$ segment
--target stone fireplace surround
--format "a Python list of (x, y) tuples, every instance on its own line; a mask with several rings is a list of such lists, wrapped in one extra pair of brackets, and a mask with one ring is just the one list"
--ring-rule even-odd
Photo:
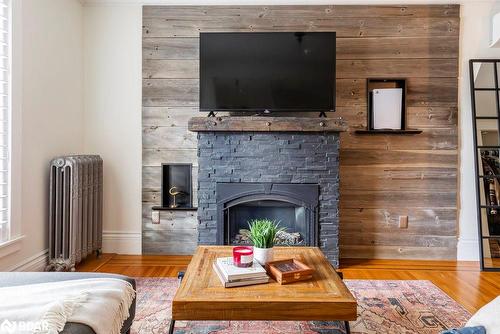
[(315, 184), (319, 186), (319, 198), (316, 211), (317, 240), (310, 244), (318, 245), (334, 266), (339, 265), (339, 132), (344, 131), (346, 127), (342, 120), (292, 117), (229, 117), (207, 118), (195, 117), (190, 120), (189, 129), (198, 132), (198, 163), (199, 167), (198, 178), (198, 244), (221, 244), (220, 204), (218, 212), (217, 193), (217, 185), (223, 183), (232, 183), (289, 184)]

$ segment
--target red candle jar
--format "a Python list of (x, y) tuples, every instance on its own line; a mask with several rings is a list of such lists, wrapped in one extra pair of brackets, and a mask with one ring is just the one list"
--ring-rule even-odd
[(235, 266), (240, 267), (251, 267), (253, 264), (253, 248), (249, 246), (238, 246), (233, 248), (233, 262)]

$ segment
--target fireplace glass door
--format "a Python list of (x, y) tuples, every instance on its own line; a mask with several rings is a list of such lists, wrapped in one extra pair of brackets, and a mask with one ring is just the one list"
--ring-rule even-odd
[(250, 221), (257, 219), (268, 219), (276, 222), (285, 230), (278, 233), (276, 243), (282, 246), (317, 246), (318, 224), (318, 208), (319, 188), (317, 184), (285, 184), (263, 183), (218, 183), (216, 188), (217, 198), (217, 243), (227, 245), (251, 245), (248, 235)]
[(286, 229), (277, 235), (277, 245), (304, 245), (307, 243), (308, 229), (306, 215), (306, 208), (289, 202), (273, 200), (260, 200), (256, 201), (251, 201), (236, 205), (225, 210), (225, 218), (227, 227), (225, 238), (225, 243), (232, 245), (242, 245), (251, 244), (248, 235), (249, 224), (252, 220), (259, 219), (269, 219), (279, 223), (279, 226)]

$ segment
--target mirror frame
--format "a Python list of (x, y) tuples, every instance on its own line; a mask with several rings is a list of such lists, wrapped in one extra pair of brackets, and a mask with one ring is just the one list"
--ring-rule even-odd
[[(475, 179), (477, 206), (477, 221), (479, 238), (480, 266), (482, 271), (500, 271), (500, 256), (498, 259), (498, 264), (490, 259), (492, 266), (485, 266), (484, 245), (484, 241), (497, 237), (500, 241), (500, 236), (491, 236), (483, 234), (483, 228), (482, 209), (498, 209), (500, 212), (500, 203), (494, 206), (481, 203), (481, 187), (480, 182), (484, 182), (485, 176), (480, 174), (479, 165), (479, 149), (495, 149), (500, 150), (500, 145), (492, 146), (478, 146), (478, 120), (497, 120), (498, 135), (500, 136), (500, 118), (499, 73), (500, 59), (471, 59), (469, 62), (470, 86), (473, 129), (474, 151), (474, 163)], [(496, 116), (476, 116), (476, 91), (495, 91)], [(474, 80), (474, 64), (479, 63), (493, 63), (494, 88), (486, 88), (482, 87), (476, 88)], [(496, 177), (500, 182), (500, 177)], [(498, 142), (500, 144), (500, 137)]]

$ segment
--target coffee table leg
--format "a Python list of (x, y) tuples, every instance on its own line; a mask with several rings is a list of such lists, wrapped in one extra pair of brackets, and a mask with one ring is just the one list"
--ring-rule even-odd
[[(350, 334), (351, 333), (350, 328), (349, 321), (344, 321), (345, 325), (346, 334)], [(344, 279), (343, 274), (342, 272), (338, 271), (334, 268), (335, 271), (339, 276), (342, 280)]]
[(346, 334), (350, 334), (351, 333), (350, 328), (349, 321), (345, 321), (345, 324)]
[[(171, 319), (169, 326), (168, 334), (173, 334), (174, 332), (175, 324), (175, 320), (173, 319)], [(184, 277), (185, 272), (178, 272), (178, 276), (177, 276), (179, 281), (183, 281), (182, 280)]]
[(168, 334), (173, 334), (174, 332), (175, 324), (175, 320), (172, 319), (169, 326)]

